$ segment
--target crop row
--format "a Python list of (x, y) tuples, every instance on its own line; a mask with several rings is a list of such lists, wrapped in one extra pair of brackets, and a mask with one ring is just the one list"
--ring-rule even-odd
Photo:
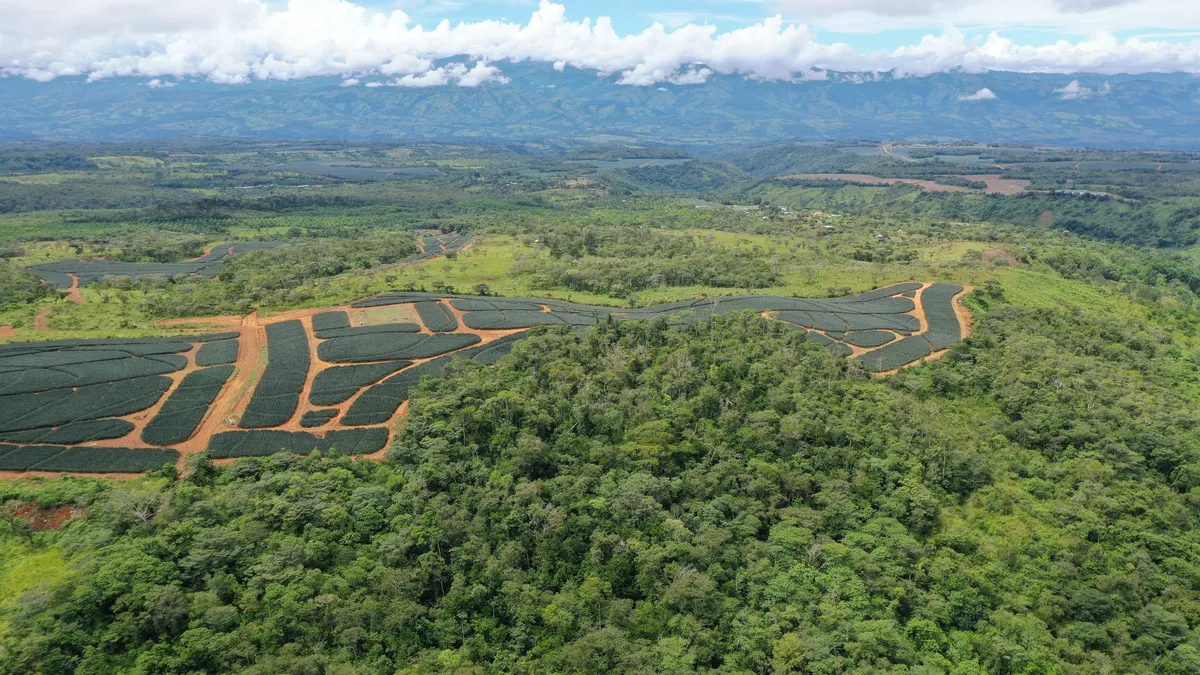
[[(85, 362), (0, 371), (0, 395), (21, 394), (43, 392), (55, 389), (66, 389), (171, 373), (182, 369), (188, 364), (185, 356), (174, 354), (142, 357), (113, 352), (94, 352), (88, 355), (97, 359)], [(57, 356), (69, 356), (66, 354), (53, 354)], [(13, 360), (32, 357), (17, 357)]]
[(421, 330), (418, 324), (406, 322), (384, 324), (324, 330), (315, 334), (318, 339), (328, 339), (344, 337), (366, 336), (393, 333), (417, 333)]
[(421, 320), (430, 331), (437, 332), (450, 332), (456, 330), (458, 326), (458, 322), (454, 315), (440, 302), (415, 302), (414, 306)]
[(484, 310), (467, 312), (463, 316), (464, 323), (470, 328), (478, 330), (501, 329), (517, 329), (545, 325), (564, 325), (585, 326), (597, 324), (597, 319), (593, 316), (561, 312), (547, 312), (528, 310)]
[(53, 428), (43, 428), (20, 431), (0, 432), (0, 441), (19, 443), (30, 443), (64, 445), (70, 445), (122, 437), (133, 431), (135, 427), (132, 423), (119, 419), (99, 419), (70, 423)]
[(917, 361), (927, 356), (932, 352), (932, 348), (928, 340), (922, 335), (906, 337), (885, 345), (878, 349), (859, 356), (857, 360), (873, 372), (880, 372), (889, 371)]
[(808, 333), (808, 339), (819, 344), (824, 347), (835, 356), (842, 357), (852, 355), (852, 350), (846, 345), (831, 339), (824, 335), (814, 331)]
[(179, 454), (176, 450), (131, 448), (69, 448), (58, 446), (30, 446), (0, 445), (0, 471), (37, 471), (107, 473), (137, 473), (161, 468), (178, 460)]
[(0, 396), (0, 408), (4, 413), (0, 420), (0, 432), (53, 428), (76, 422), (128, 415), (149, 408), (166, 392), (172, 381), (164, 376), (153, 376), (80, 387), (76, 389), (56, 389), (45, 392)]
[(301, 322), (296, 319), (268, 325), (266, 330), (268, 339), (268, 363), (239, 424), (243, 428), (256, 428), (273, 427), (286, 423), (296, 411), (306, 380), (310, 361), (307, 333)]
[(300, 422), (300, 426), (307, 428), (315, 428), (324, 426), (337, 417), (339, 411), (336, 409), (323, 409), (309, 411), (302, 415)]
[(323, 437), (307, 432), (292, 432), (275, 430), (233, 431), (216, 434), (210, 439), (208, 450), (214, 458), (224, 458), (264, 456), (287, 450), (299, 454), (308, 454), (314, 451), (327, 452), (334, 449), (343, 454), (371, 454), (383, 449), (387, 443), (389, 434), (387, 429), (382, 427), (327, 431)]
[[(123, 349), (138, 347), (152, 348), (159, 345), (185, 343), (203, 343), (237, 338), (241, 333), (236, 332), (183, 336), (172, 338), (97, 338), (47, 341), (27, 343), (13, 343), (0, 345), (0, 358), (21, 354), (29, 354), (88, 348), (96, 348), (119, 347)], [(182, 350), (171, 347), (172, 351), (186, 351), (186, 346)]]
[(195, 360), (197, 366), (204, 367), (229, 364), (236, 362), (240, 345), (234, 339), (203, 344), (197, 352)]
[(323, 370), (316, 375), (309, 392), (309, 401), (314, 405), (335, 405), (349, 399), (363, 387), (373, 384), (394, 373), (410, 365), (411, 361), (400, 360), (377, 363), (332, 367)]
[(432, 335), (397, 333), (385, 335), (358, 335), (325, 340), (318, 345), (318, 356), (324, 361), (334, 363), (349, 363), (386, 360), (427, 358), (462, 348), (480, 341), (478, 336), (471, 334), (436, 334)]
[(435, 377), (441, 376), (446, 366), (453, 360), (466, 359), (485, 365), (490, 365), (509, 352), (515, 342), (526, 337), (523, 333), (502, 337), (490, 343), (428, 361), (400, 372), (367, 389), (351, 406), (341, 420), (341, 424), (347, 426), (359, 426), (384, 423), (392, 418), (402, 403), (408, 399), (410, 390), (419, 384), (422, 378), (427, 375)]
[(141, 435), (143, 441), (152, 445), (163, 446), (180, 443), (191, 437), (202, 421), (209, 408), (216, 399), (225, 383), (235, 370), (233, 365), (224, 365), (195, 371), (186, 375), (164, 403), (155, 416), (144, 428)]
[(536, 302), (494, 298), (453, 298), (450, 302), (455, 309), (465, 312), (480, 311), (499, 311), (514, 310), (541, 311), (541, 305)]
[(347, 313), (343, 311), (331, 311), (315, 314), (312, 318), (312, 325), (314, 332), (319, 334), (322, 331), (341, 329), (350, 327), (350, 321)]
[(889, 332), (883, 331), (855, 331), (847, 334), (840, 339), (849, 344), (860, 347), (867, 348), (879, 347), (895, 340), (895, 335)]
[(283, 244), (279, 242), (244, 242), (240, 244), (216, 246), (210, 253), (194, 260), (172, 263), (132, 263), (93, 259), (84, 260), (70, 259), (36, 265), (29, 268), (48, 283), (60, 288), (67, 288), (72, 284), (67, 274), (74, 274), (82, 287), (103, 280), (107, 277), (124, 276), (135, 278), (149, 276), (175, 277), (180, 276), (196, 276), (210, 278), (217, 276), (220, 266), (229, 255), (256, 249), (276, 247)]
[(922, 291), (922, 303), (929, 328), (924, 334), (934, 350), (945, 349), (961, 341), (961, 327), (953, 305), (953, 297), (962, 291), (962, 287), (955, 284), (937, 283)]

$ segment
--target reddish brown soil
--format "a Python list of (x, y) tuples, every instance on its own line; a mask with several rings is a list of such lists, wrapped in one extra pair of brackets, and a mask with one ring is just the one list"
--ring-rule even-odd
[(189, 318), (162, 320), (155, 322), (155, 326), (164, 327), (204, 330), (213, 327), (234, 327), (241, 326), (245, 317), (235, 315), (233, 316), (222, 316), (198, 318)]
[(991, 262), (1015, 267), (1020, 265), (1019, 261), (1013, 253), (1003, 248), (993, 248), (982, 251), (982, 259), (987, 262)]
[(14, 515), (28, 522), (34, 531), (48, 531), (59, 530), (69, 520), (86, 514), (86, 509), (67, 506), (62, 506), (55, 508), (41, 508), (35, 503), (21, 505), (15, 511)]
[(4, 325), (0, 327), (0, 338), (4, 338), (15, 337), (17, 333), (15, 329), (12, 326)]
[(84, 304), (85, 300), (79, 285), (79, 280), (76, 275), (68, 274), (72, 280), (72, 284), (68, 290), (68, 298), (77, 304)]
[(48, 325), (48, 321), (50, 313), (49, 309), (37, 314), (34, 319), (34, 330), (43, 332), (49, 330)]

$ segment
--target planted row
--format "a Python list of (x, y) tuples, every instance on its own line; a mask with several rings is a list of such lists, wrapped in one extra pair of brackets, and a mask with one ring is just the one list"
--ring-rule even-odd
[(580, 314), (523, 310), (485, 310), (466, 312), (463, 317), (464, 322), (470, 329), (482, 330), (518, 329), (544, 325), (572, 325), (581, 326), (594, 325), (597, 321), (596, 317)]
[(454, 315), (440, 302), (415, 302), (414, 306), (422, 322), (432, 332), (450, 332), (456, 330), (458, 326), (458, 322)]
[(386, 360), (427, 358), (465, 347), (480, 342), (480, 337), (472, 334), (437, 334), (433, 335), (396, 333), (383, 335), (357, 335), (326, 340), (318, 345), (318, 356), (324, 361), (334, 363), (349, 363)]
[(306, 412), (300, 419), (300, 426), (307, 428), (323, 427), (337, 417), (339, 411), (336, 409), (323, 409), (321, 410), (314, 410)]
[(391, 333), (416, 333), (420, 332), (420, 326), (414, 323), (402, 322), (368, 326), (350, 327), (320, 331), (315, 336), (321, 339), (330, 339), (334, 338), (379, 335)]
[(195, 371), (186, 375), (164, 403), (155, 416), (144, 428), (141, 435), (143, 441), (152, 445), (163, 446), (182, 442), (190, 438), (201, 423), (208, 410), (233, 372), (234, 366), (224, 365)]
[(239, 343), (233, 339), (224, 341), (213, 342), (202, 345), (195, 356), (196, 365), (202, 367), (231, 364), (236, 362), (239, 350)]
[(216, 434), (210, 439), (208, 450), (214, 458), (226, 458), (264, 456), (283, 451), (306, 454), (316, 451), (326, 452), (336, 450), (343, 454), (372, 454), (386, 447), (389, 435), (388, 429), (381, 427), (328, 431), (322, 437), (308, 432), (292, 432), (275, 430), (233, 431)]
[(347, 313), (343, 311), (333, 311), (315, 314), (312, 318), (312, 324), (314, 332), (341, 329), (350, 327), (350, 321)]
[(0, 445), (0, 471), (37, 471), (107, 473), (137, 473), (158, 469), (177, 462), (179, 454), (176, 450), (139, 448), (67, 448), (59, 446), (30, 446)]
[(335, 405), (349, 399), (363, 387), (378, 382), (384, 378), (410, 365), (412, 361), (401, 360), (379, 363), (332, 367), (323, 370), (316, 375), (309, 392), (309, 401), (314, 405)]
[(131, 422), (119, 419), (99, 419), (70, 423), (53, 428), (43, 428), (18, 431), (0, 432), (0, 440), (18, 443), (30, 443), (64, 445), (70, 445), (124, 437), (136, 428)]
[(243, 428), (260, 428), (278, 426), (287, 422), (296, 411), (307, 377), (310, 360), (307, 333), (299, 320), (292, 320), (268, 325), (266, 330), (268, 339), (268, 363), (239, 424)]
[(366, 390), (351, 406), (341, 420), (343, 426), (359, 426), (386, 423), (394, 416), (402, 403), (408, 399), (410, 390), (419, 384), (422, 378), (427, 375), (436, 377), (441, 376), (445, 368), (451, 361), (461, 359), (473, 360), (483, 365), (490, 365), (509, 352), (513, 344), (526, 336), (521, 333), (508, 336), (484, 345), (467, 349), (414, 366), (388, 378)]
[(859, 356), (856, 359), (872, 372), (881, 372), (893, 370), (917, 361), (927, 356), (932, 352), (932, 348), (928, 340), (924, 336), (918, 335), (903, 338), (885, 345), (878, 349)]
[(59, 427), (75, 422), (125, 416), (151, 407), (167, 390), (171, 384), (171, 379), (162, 375), (80, 387), (76, 389), (56, 389), (45, 392), (0, 396), (0, 432), (6, 432)]

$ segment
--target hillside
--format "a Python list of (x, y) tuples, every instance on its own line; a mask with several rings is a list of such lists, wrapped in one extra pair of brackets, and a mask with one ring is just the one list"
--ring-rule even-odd
[[(896, 78), (886, 75), (857, 85), (849, 75), (819, 81), (767, 82), (715, 75), (704, 85), (645, 87), (616, 85), (616, 78), (568, 68), (561, 73), (544, 64), (504, 63), (502, 70), (511, 82), (471, 88), (449, 86), (425, 88), (341, 86), (341, 81), (327, 78), (228, 85), (183, 81), (171, 88), (149, 88), (140, 80), (119, 78), (87, 83), (66, 77), (46, 84), (11, 77), (0, 80), (0, 140), (57, 139), (114, 140), (193, 136), (293, 139), (473, 139), (602, 142), (637, 139), (702, 146), (786, 139), (972, 139), (985, 142), (1043, 143), (1104, 147), (1196, 147), (1200, 131), (1200, 85), (1189, 75), (1100, 76), (954, 72), (926, 77)], [(1108, 94), (1067, 101), (1059, 91), (1075, 78), (1097, 90), (1108, 81)], [(997, 100), (960, 100), (986, 86), (997, 94)]]

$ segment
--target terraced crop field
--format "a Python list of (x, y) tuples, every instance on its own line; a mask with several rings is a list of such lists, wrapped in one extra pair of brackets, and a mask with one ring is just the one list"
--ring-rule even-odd
[[(138, 473), (170, 463), (182, 467), (186, 455), (207, 450), (220, 460), (290, 451), (302, 453), (317, 451), (373, 456), (383, 453), (404, 413), (410, 391), (426, 376), (440, 377), (449, 362), (465, 358), (487, 366), (504, 357), (534, 326), (588, 327), (605, 320), (693, 320), (747, 309), (787, 324), (837, 355), (851, 358), (871, 371), (883, 374), (937, 356), (962, 339), (970, 321), (959, 301), (965, 289), (953, 284), (906, 282), (850, 297), (814, 299), (748, 295), (697, 299), (634, 309), (596, 307), (555, 300), (398, 292), (378, 295), (341, 307), (291, 312), (263, 319), (254, 314), (244, 318), (238, 332), (165, 338), (17, 343), (0, 347), (0, 476), (33, 472)], [(395, 315), (413, 319), (365, 325), (363, 308), (396, 307)], [(466, 242), (454, 236), (451, 241), (425, 242), (429, 252)]]
[(102, 281), (107, 277), (118, 277), (127, 276), (135, 279), (152, 276), (176, 277), (187, 276), (210, 278), (216, 277), (223, 262), (232, 256), (252, 250), (282, 246), (283, 242), (267, 242), (263, 241), (216, 245), (204, 255), (189, 261), (174, 263), (132, 263), (93, 258), (70, 259), (36, 265), (28, 268), (48, 283), (58, 288), (67, 289), (74, 285), (74, 280), (78, 279), (78, 286), (85, 286)]

